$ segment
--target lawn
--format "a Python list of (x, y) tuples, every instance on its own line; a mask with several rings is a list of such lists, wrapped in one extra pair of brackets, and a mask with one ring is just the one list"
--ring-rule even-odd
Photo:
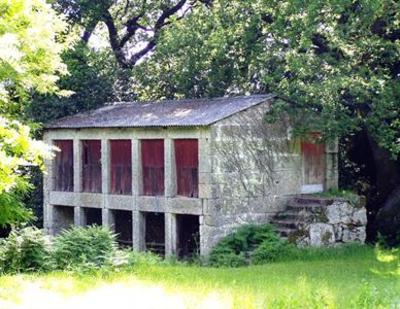
[(100, 271), (82, 274), (75, 274), (63, 272), (45, 274), (13, 275), (0, 277), (0, 308), (107, 308), (112, 309), (130, 304), (129, 308), (299, 308), (400, 308), (400, 268), (399, 255), (397, 251), (385, 252), (369, 247), (358, 247), (344, 250), (332, 249), (324, 254), (312, 253), (301, 260), (272, 263), (265, 265), (236, 268), (211, 268), (191, 265), (160, 263), (139, 263), (134, 266), (117, 271)]

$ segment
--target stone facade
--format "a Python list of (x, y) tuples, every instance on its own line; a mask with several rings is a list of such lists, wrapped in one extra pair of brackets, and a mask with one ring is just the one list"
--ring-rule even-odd
[[(165, 255), (176, 255), (178, 241), (177, 216), (182, 214), (199, 216), (200, 252), (204, 256), (224, 236), (241, 224), (250, 223), (267, 223), (278, 212), (284, 209), (287, 195), (300, 193), (302, 184), (302, 158), (299, 149), (293, 146), (290, 136), (290, 131), (285, 119), (276, 125), (268, 125), (262, 120), (271, 103), (271, 99), (207, 126), (178, 127), (116, 128), (63, 128), (45, 130), (44, 140), (51, 145), (54, 140), (73, 140), (73, 150), (74, 188), (73, 192), (54, 191), (54, 160), (46, 161), (47, 171), (44, 180), (44, 226), (48, 233), (53, 234), (73, 223), (77, 225), (85, 225), (85, 213), (81, 208), (95, 208), (101, 210), (102, 224), (115, 228), (114, 211), (119, 210), (129, 211), (131, 215), (133, 249), (144, 250), (144, 215), (149, 212), (163, 213), (165, 222)], [(142, 139), (164, 139), (165, 192), (164, 196), (142, 196), (142, 177), (140, 151), (140, 143)], [(197, 198), (177, 196), (176, 174), (174, 154), (174, 139), (197, 139), (199, 160), (198, 171), (199, 186)], [(110, 158), (109, 141), (115, 139), (131, 139), (132, 151), (132, 195), (114, 195), (110, 193)], [(82, 193), (82, 168), (81, 163), (82, 151), (81, 140), (101, 139), (102, 193)], [(337, 186), (337, 147), (333, 145), (326, 148), (326, 178), (325, 189)], [(335, 223), (329, 223), (334, 229), (335, 238), (350, 239), (356, 237), (343, 227), (344, 222)], [(66, 206), (74, 209), (70, 216), (62, 216)], [(324, 230), (323, 226), (314, 226), (310, 230)], [(329, 213), (334, 221), (338, 212)], [(362, 215), (354, 214), (355, 218)]]

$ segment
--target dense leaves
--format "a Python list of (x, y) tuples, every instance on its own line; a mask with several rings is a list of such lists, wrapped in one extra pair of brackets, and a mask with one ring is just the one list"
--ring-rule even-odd
[(315, 0), (305, 2), (293, 1), (255, 0), (243, 2), (219, 0), (214, 2), (212, 8), (195, 11), (185, 19), (178, 22), (163, 33), (153, 57), (136, 70), (138, 92), (145, 98), (196, 96), (211, 96), (229, 93), (264, 92), (274, 92), (289, 99), (289, 103), (275, 105), (276, 112), (288, 111), (296, 121), (296, 130), (300, 133), (307, 129), (321, 129), (326, 139), (347, 135), (366, 127), (382, 146), (389, 150), (396, 157), (400, 152), (399, 96), (400, 92), (399, 76), (400, 72), (400, 11), (398, 2), (392, 0), (352, 1), (346, 0), (324, 1)]
[(65, 23), (51, 8), (45, 1), (41, 0), (26, 1), (22, 0), (10, 1), (0, 0), (0, 157), (0, 226), (17, 223), (25, 220), (31, 215), (22, 208), (22, 197), (29, 187), (27, 166), (42, 164), (42, 159), (50, 156), (50, 148), (43, 143), (31, 138), (29, 127), (9, 118), (20, 118), (26, 100), (32, 90), (42, 93), (49, 92), (57, 92), (61, 93), (55, 83), (58, 79), (58, 75), (66, 73), (66, 67), (61, 61), (60, 54), (68, 42), (62, 42), (61, 32), (65, 30)]

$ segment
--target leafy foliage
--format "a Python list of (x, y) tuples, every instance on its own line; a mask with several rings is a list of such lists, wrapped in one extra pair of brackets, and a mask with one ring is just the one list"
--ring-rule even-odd
[(57, 16), (45, 0), (20, 0), (12, 1), (0, 0), (0, 123), (0, 198), (1, 204), (0, 225), (13, 224), (29, 218), (29, 212), (22, 209), (22, 197), (29, 187), (29, 177), (25, 166), (37, 165), (41, 166), (43, 158), (50, 157), (50, 148), (44, 144), (31, 138), (29, 127), (11, 119), (21, 118), (23, 108), (26, 100), (32, 90), (42, 93), (55, 92), (62, 94), (56, 84), (58, 76), (66, 73), (66, 68), (61, 60), (60, 53), (65, 49), (68, 42), (63, 39), (62, 34), (66, 25), (61, 17)]
[(394, 0), (350, 1), (345, 0), (325, 1), (313, 0), (306, 3), (290, 0), (284, 1), (268, 0), (234, 1), (218, 0), (213, 3), (211, 9), (205, 8), (195, 11), (188, 17), (174, 24), (163, 32), (159, 40), (157, 49), (151, 59), (140, 64), (135, 73), (137, 82), (136, 89), (142, 98), (215, 96), (227, 93), (274, 92), (289, 99), (273, 106), (276, 114), (284, 110), (290, 113), (296, 124), (294, 133), (301, 134), (308, 130), (320, 130), (326, 140), (350, 134), (366, 127), (380, 144), (395, 156), (400, 154), (399, 134), (400, 130), (399, 116), (400, 104), (399, 62), (400, 48), (399, 31), (400, 17), (399, 2)]
[(29, 272), (49, 269), (50, 265), (50, 242), (47, 235), (46, 237), (42, 231), (32, 227), (27, 227), (25, 228), (13, 230), (10, 234), (7, 239), (0, 239), (0, 272), (6, 273), (23, 272)]
[(54, 239), (53, 257), (55, 265), (59, 269), (64, 269), (80, 267), (89, 268), (94, 268), (102, 266), (110, 262), (115, 254), (117, 247), (114, 234), (107, 228), (95, 226), (88, 227), (74, 227), (64, 231)]
[(251, 263), (262, 263), (276, 260), (279, 256), (287, 254), (287, 250), (291, 246), (281, 239), (273, 229), (271, 225), (265, 224), (267, 225), (245, 225), (241, 227), (221, 240), (213, 249), (210, 254), (209, 259), (210, 264), (214, 266), (221, 266), (236, 267), (245, 265)]
[(25, 221), (31, 217), (30, 212), (23, 207), (23, 197), (30, 188), (28, 175), (25, 172), (24, 166), (35, 165), (42, 166), (42, 158), (49, 158), (51, 155), (51, 147), (46, 145), (42, 142), (34, 140), (30, 136), (30, 128), (16, 121), (11, 121), (0, 117), (0, 211), (0, 226), (5, 226), (8, 224), (15, 224)]
[(57, 84), (58, 87), (72, 93), (67, 97), (61, 97), (55, 94), (39, 95), (41, 94), (34, 95), (29, 105), (27, 113), (27, 117), (38, 122), (47, 122), (62, 117), (97, 108), (107, 102), (131, 100), (135, 97), (129, 89), (130, 81), (129, 71), (120, 69), (109, 51), (96, 51), (91, 49), (84, 44), (78, 43), (74, 48), (63, 53), (62, 58), (68, 68), (69, 74), (60, 78)]

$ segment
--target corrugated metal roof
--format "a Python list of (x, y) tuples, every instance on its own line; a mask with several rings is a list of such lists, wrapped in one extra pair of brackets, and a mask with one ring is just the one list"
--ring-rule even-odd
[(46, 125), (45, 128), (49, 129), (66, 128), (103, 128), (126, 127), (154, 127), (177, 126), (207, 126), (227, 117), (268, 100), (275, 96), (271, 94), (264, 95), (256, 95), (232, 97), (226, 97), (207, 99), (196, 99), (174, 100), (151, 102), (126, 102), (110, 104), (95, 110), (59, 119)]

